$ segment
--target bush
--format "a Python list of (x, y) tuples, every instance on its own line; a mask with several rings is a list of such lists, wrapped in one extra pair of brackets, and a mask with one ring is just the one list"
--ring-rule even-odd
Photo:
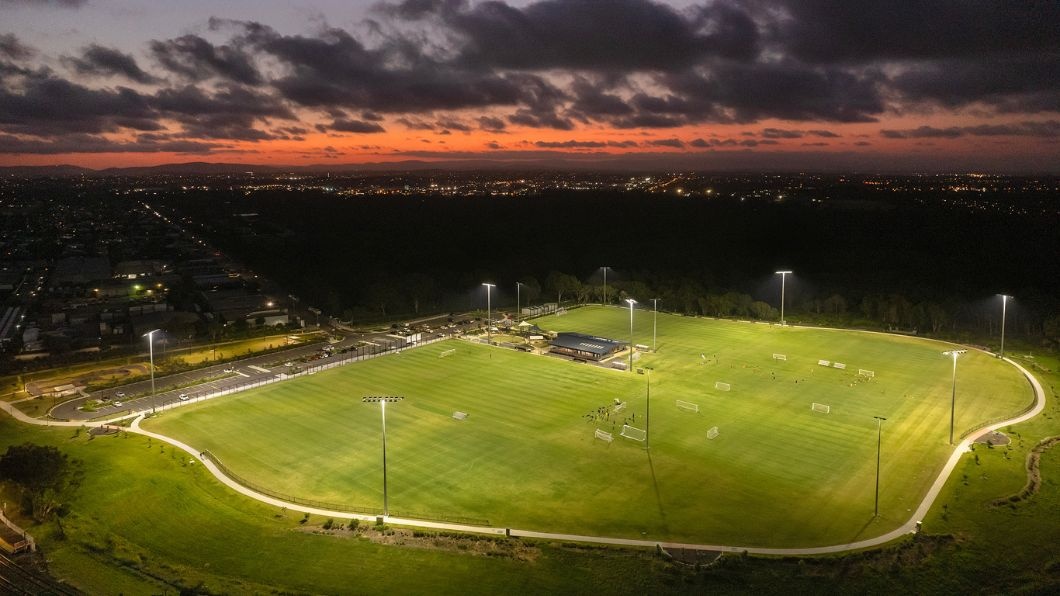
[(322, 524), (322, 528), (326, 530), (331, 530), (334, 525), (334, 520), (331, 518), (329, 518)]

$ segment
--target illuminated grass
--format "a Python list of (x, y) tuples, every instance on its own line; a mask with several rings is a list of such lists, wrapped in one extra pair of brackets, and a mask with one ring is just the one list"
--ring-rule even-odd
[[(379, 407), (360, 403), (363, 395), (399, 394), (407, 400), (387, 409), (390, 509), (485, 518), (495, 525), (537, 530), (742, 545), (797, 546), (839, 543), (882, 533), (907, 519), (949, 455), (950, 361), (939, 354), (947, 345), (913, 338), (685, 318), (659, 315), (659, 353), (643, 355), (636, 366), (651, 367), (651, 449), (619, 437), (610, 445), (593, 438), (594, 428), (609, 430), (612, 421), (590, 422), (582, 416), (617, 397), (630, 402), (622, 416), (634, 416), (643, 429), (647, 377), (467, 343), (447, 342), (330, 371), (172, 412), (146, 426), (217, 454), (230, 468), (248, 479), (297, 496), (347, 504), (381, 505)], [(983, 420), (1021, 410), (1032, 398), (1028, 384), (1011, 366), (971, 351), (958, 362), (957, 434)], [(588, 308), (538, 322), (543, 328), (580, 331), (622, 339), (628, 337), (628, 310)], [(876, 438), (874, 415), (885, 416), (880, 518), (872, 523)], [(651, 315), (642, 311), (636, 315), (635, 343), (651, 343)], [(698, 415), (676, 409), (676, 399), (700, 404)], [(846, 371), (817, 366), (818, 358), (846, 362)], [(876, 371), (875, 380), (856, 382), (858, 367)], [(830, 404), (831, 414), (812, 413), (811, 402)], [(712, 389), (718, 380), (733, 384), (730, 393)], [(471, 414), (464, 422), (450, 418), (457, 409)], [(720, 428), (718, 439), (705, 438), (712, 425)], [(772, 361), (772, 353), (787, 353), (787, 362)], [(456, 354), (440, 359), (438, 353), (456, 347)]]

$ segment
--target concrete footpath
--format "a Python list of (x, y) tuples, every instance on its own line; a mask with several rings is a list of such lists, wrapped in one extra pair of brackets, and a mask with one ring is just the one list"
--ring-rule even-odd
[[(1028, 380), (1035, 394), (1035, 403), (1032, 409), (1017, 417), (992, 424), (972, 433), (958, 444), (920, 504), (907, 521), (897, 528), (878, 536), (854, 542), (816, 547), (775, 548), (745, 545), (723, 545), (676, 543), (663, 541), (579, 535), (426, 521), (388, 516), (383, 518), (386, 523), (405, 526), (493, 535), (506, 535), (539, 539), (653, 548), (658, 547), (770, 555), (816, 555), (838, 553), (879, 546), (916, 531), (918, 523), (924, 518), (963, 455), (970, 450), (971, 444), (980, 436), (1006, 426), (1025, 421), (1039, 414), (1045, 407), (1045, 393), (1039, 381), (1024, 367), (1008, 358), (1003, 360), (1018, 369)], [(330, 510), (291, 503), (257, 492), (238, 483), (226, 475), (212, 462), (204, 458), (200, 450), (169, 437), (148, 431), (139, 426), (145, 415), (139, 413), (127, 430), (167, 443), (184, 451), (210, 471), (220, 482), (241, 494), (264, 503), (290, 510), (341, 519), (356, 519), (364, 521), (375, 521), (377, 516)], [(81, 426), (92, 427), (116, 423), (123, 418), (89, 423), (39, 420), (25, 415), (9, 403), (0, 401), (0, 408), (21, 422), (46, 426)]]

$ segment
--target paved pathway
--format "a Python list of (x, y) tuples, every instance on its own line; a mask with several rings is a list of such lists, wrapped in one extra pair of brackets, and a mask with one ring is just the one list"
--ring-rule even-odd
[[(385, 522), (398, 525), (496, 535), (506, 535), (541, 539), (643, 547), (656, 547), (732, 552), (746, 552), (764, 555), (815, 555), (837, 553), (879, 546), (916, 531), (918, 523), (924, 518), (962, 456), (976, 439), (982, 435), (1008, 425), (1025, 421), (1039, 414), (1045, 407), (1045, 393), (1039, 381), (1024, 367), (1008, 358), (1003, 359), (1018, 369), (1028, 380), (1035, 394), (1035, 406), (1023, 415), (987, 426), (972, 433), (957, 445), (950, 457), (917, 509), (904, 524), (882, 535), (854, 542), (816, 547), (772, 548), (752, 546), (695, 544), (568, 534), (435, 522), (386, 516)], [(203, 458), (200, 451), (175, 439), (145, 430), (139, 426), (145, 415), (140, 413), (133, 421), (128, 430), (168, 443), (185, 451), (207, 468), (219, 481), (241, 494), (265, 503), (295, 511), (336, 518), (374, 521), (378, 517), (306, 506), (280, 500), (245, 487), (225, 475), (210, 461)], [(27, 416), (8, 403), (0, 402), (0, 407), (21, 422), (50, 426), (83, 426), (82, 422), (64, 422), (40, 420)], [(84, 424), (94, 426), (116, 422), (119, 418), (108, 421)]]

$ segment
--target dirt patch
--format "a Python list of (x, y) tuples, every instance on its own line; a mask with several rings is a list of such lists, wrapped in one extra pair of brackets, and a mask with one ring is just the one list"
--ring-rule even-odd
[(994, 500), (991, 504), (997, 506), (1008, 504), (1013, 504), (1023, 501), (1037, 493), (1041, 486), (1040, 457), (1043, 452), (1060, 443), (1060, 435), (1041, 440), (1031, 451), (1028, 455), (1026, 465), (1028, 477), (1027, 483), (1022, 490), (1015, 494)]
[(998, 430), (983, 434), (973, 442), (977, 443), (995, 446), (1001, 446), (1011, 444), (1011, 438)]
[(120, 429), (119, 427), (109, 426), (103, 425), (105, 426), (93, 427), (89, 429), (88, 433), (93, 436), (97, 436), (114, 435), (118, 433)]
[(454, 532), (442, 532), (384, 527), (383, 529), (361, 523), (354, 529), (338, 526), (326, 530), (323, 526), (301, 526), (297, 531), (346, 539), (362, 539), (378, 544), (394, 546), (465, 553), (474, 556), (499, 557), (525, 561), (535, 561), (540, 555), (540, 550), (517, 539), (498, 536), (484, 536)]

